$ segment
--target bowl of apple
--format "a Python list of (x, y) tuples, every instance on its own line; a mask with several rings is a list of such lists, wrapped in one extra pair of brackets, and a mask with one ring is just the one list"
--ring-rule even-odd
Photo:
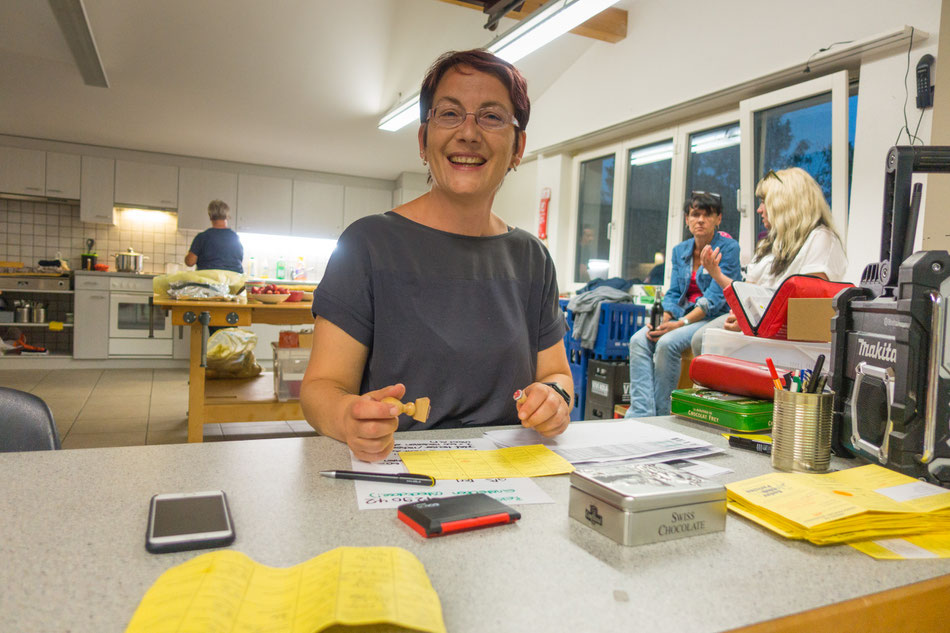
[(248, 289), (248, 300), (269, 304), (277, 304), (285, 301), (292, 295), (289, 289), (272, 284), (268, 284), (261, 286), (250, 286)]

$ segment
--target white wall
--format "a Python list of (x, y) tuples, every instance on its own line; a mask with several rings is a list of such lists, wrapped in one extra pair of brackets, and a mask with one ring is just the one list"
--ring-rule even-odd
[[(913, 46), (911, 67), (925, 51), (935, 55), (941, 0), (799, 0), (794, 3), (782, 2), (751, 3), (743, 0), (663, 0), (630, 3), (627, 38), (618, 44), (599, 43), (580, 56), (544, 94), (533, 103), (528, 152), (534, 152), (805, 62), (812, 54), (834, 42), (862, 39), (909, 25), (929, 33), (931, 38)], [(862, 62), (852, 190), (849, 280), (856, 281), (864, 265), (878, 258), (885, 155), (903, 122), (904, 74), (907, 50), (904, 46), (871, 57)], [(558, 225), (556, 255), (562, 288), (569, 272), (569, 244), (572, 228)], [(907, 80), (912, 89), (907, 112), (916, 124), (917, 113), (913, 105), (913, 67)], [(557, 188), (563, 196), (559, 204), (567, 204), (573, 184), (560, 182)], [(926, 113), (921, 128), (921, 138), (929, 139), (930, 112)]]
[(537, 161), (530, 161), (519, 166), (517, 172), (509, 172), (494, 199), (493, 212), (510, 225), (526, 230), (532, 234), (537, 235), (538, 226), (537, 221), (537, 210), (540, 202), (536, 196), (537, 168)]

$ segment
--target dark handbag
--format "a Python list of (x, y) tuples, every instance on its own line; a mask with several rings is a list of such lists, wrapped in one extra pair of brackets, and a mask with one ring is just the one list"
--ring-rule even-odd
[[(854, 285), (846, 282), (833, 282), (811, 275), (792, 275), (785, 279), (771, 296), (762, 312), (760, 318), (756, 318), (750, 304), (753, 298), (741, 296), (743, 291), (738, 292), (733, 287), (735, 282), (724, 289), (725, 299), (732, 310), (743, 333), (748, 336), (787, 340), (787, 322), (788, 300), (794, 298), (832, 298), (845, 288), (850, 288)], [(759, 288), (749, 283), (744, 285)]]

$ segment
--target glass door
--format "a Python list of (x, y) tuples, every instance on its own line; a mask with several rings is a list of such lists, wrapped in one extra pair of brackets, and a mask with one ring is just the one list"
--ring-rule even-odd
[(665, 263), (671, 213), (670, 197), (674, 144), (672, 138), (627, 149), (625, 155), (626, 189), (623, 225), (623, 247), (620, 276), (647, 284), (663, 284), (665, 277)]
[(577, 181), (578, 187), (576, 238), (574, 245), (574, 281), (585, 284), (592, 279), (609, 277), (609, 266), (614, 195), (614, 186), (616, 157), (615, 153), (603, 153), (598, 156), (579, 160)]

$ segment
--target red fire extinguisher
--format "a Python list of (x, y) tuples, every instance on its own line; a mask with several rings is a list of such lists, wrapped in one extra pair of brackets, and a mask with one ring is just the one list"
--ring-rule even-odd
[(539, 211), (539, 221), (538, 236), (540, 240), (547, 240), (547, 225), (549, 204), (551, 197), (551, 189), (547, 187), (542, 189)]

